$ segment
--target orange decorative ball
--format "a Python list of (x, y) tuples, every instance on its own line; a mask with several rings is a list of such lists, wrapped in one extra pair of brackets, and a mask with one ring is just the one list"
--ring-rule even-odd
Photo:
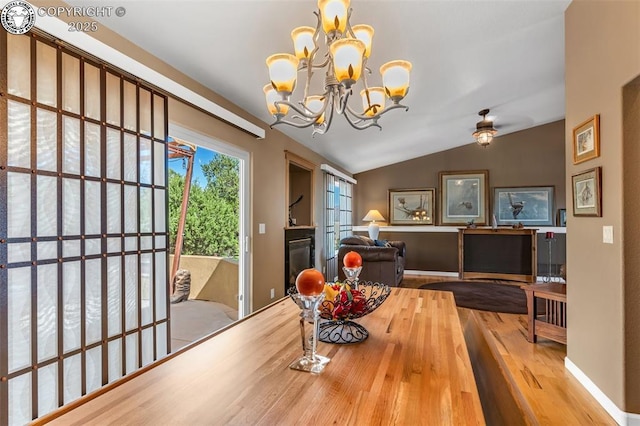
[(296, 287), (299, 294), (303, 296), (316, 296), (320, 294), (324, 291), (325, 280), (323, 274), (317, 270), (312, 268), (303, 270), (299, 273), (296, 279)]
[(360, 254), (354, 251), (350, 251), (344, 256), (343, 261), (344, 266), (348, 268), (356, 268), (362, 266), (362, 258)]

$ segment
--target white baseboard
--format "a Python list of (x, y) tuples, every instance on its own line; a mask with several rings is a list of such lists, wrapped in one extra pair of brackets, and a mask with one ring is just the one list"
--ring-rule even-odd
[(405, 269), (404, 274), (409, 275), (413, 275), (424, 276), (428, 275), (435, 276), (458, 277), (458, 273), (456, 272), (433, 271), (411, 270), (406, 270)]
[(620, 426), (640, 426), (640, 414), (627, 413), (618, 408), (616, 404), (608, 398), (590, 378), (585, 374), (567, 357), (565, 357), (565, 367), (583, 386)]

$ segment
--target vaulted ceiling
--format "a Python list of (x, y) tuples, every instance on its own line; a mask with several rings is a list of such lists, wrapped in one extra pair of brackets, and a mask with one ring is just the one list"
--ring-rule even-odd
[[(410, 92), (403, 102), (410, 107), (409, 112), (391, 111), (380, 119), (383, 129), (354, 130), (340, 117), (335, 117), (329, 133), (311, 138), (311, 130), (279, 126), (281, 131), (352, 173), (360, 172), (470, 143), (480, 109), (490, 108), (499, 136), (564, 118), (564, 12), (571, 0), (412, 0), (353, 0), (351, 24), (364, 23), (374, 26), (375, 33), (369, 66), (373, 72), (369, 79), (370, 86), (380, 84), (379, 66), (390, 60), (405, 59), (413, 63)], [(269, 80), (265, 59), (272, 53), (293, 52), (290, 33), (293, 28), (304, 25), (315, 27), (317, 2), (313, 0), (264, 0), (154, 1), (122, 0), (117, 4), (126, 8), (126, 16), (98, 18), (103, 24), (264, 121), (266, 127), (273, 121), (266, 109), (262, 88)], [(90, 5), (113, 6), (111, 1), (95, 0)], [(87, 5), (86, 0), (66, 0), (70, 5)], [(304, 86), (300, 83), (296, 92), (302, 92)]]

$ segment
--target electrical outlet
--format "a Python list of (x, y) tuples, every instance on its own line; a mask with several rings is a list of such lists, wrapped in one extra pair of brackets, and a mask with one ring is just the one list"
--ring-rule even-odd
[(614, 243), (613, 238), (614, 240), (613, 231), (613, 226), (603, 226), (603, 243), (613, 244)]
[(270, 290), (270, 295), (271, 299), (274, 299), (275, 297), (275, 290), (276, 289), (272, 288)]

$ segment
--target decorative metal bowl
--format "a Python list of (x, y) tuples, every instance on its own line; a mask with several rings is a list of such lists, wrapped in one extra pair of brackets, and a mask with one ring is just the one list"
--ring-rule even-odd
[[(324, 300), (320, 306), (320, 316), (323, 320), (319, 326), (319, 340), (328, 343), (342, 344), (362, 342), (368, 338), (369, 334), (365, 327), (353, 321), (354, 320), (369, 314), (379, 307), (387, 298), (392, 290), (388, 285), (376, 282), (358, 282), (358, 290), (365, 299), (363, 309), (356, 312), (347, 311), (336, 315), (336, 301)], [(296, 292), (295, 286), (289, 289), (290, 295), (295, 302), (293, 296)]]

